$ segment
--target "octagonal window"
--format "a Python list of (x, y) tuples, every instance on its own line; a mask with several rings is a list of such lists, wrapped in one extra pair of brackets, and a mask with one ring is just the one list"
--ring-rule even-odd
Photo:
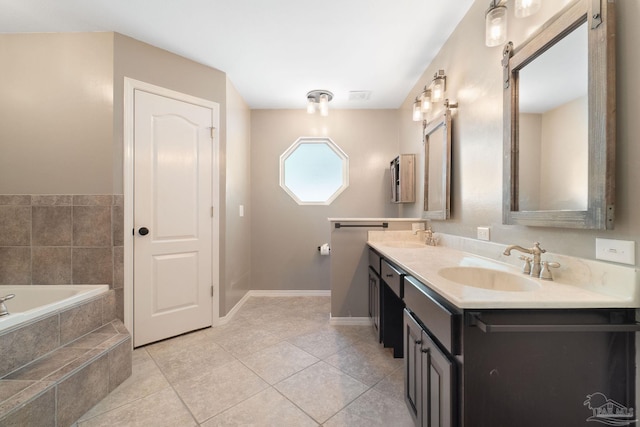
[(280, 185), (298, 204), (307, 205), (329, 205), (348, 185), (348, 157), (330, 138), (316, 138), (304, 137), (299, 139), (280, 156)]

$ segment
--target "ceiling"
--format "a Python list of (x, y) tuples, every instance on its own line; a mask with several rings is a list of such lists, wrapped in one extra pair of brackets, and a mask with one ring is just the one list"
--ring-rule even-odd
[[(225, 72), (231, 81), (252, 109), (305, 108), (306, 92), (315, 89), (327, 89), (335, 94), (330, 108), (398, 108), (471, 5), (473, 0), (444, 1), (440, 0), (177, 0), (0, 0), (0, 33), (39, 32), (75, 32), (114, 31), (161, 48)], [(349, 100), (351, 91), (371, 91), (369, 100)]]

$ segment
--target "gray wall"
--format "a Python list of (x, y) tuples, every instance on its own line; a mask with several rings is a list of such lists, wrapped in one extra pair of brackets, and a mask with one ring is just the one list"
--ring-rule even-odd
[[(236, 290), (248, 288), (249, 255), (248, 244), (248, 218), (243, 226), (234, 221), (229, 225), (233, 242), (227, 246), (226, 201), (229, 187), (233, 204), (241, 200), (248, 204), (248, 178), (249, 110), (227, 79), (225, 73), (116, 33), (11, 34), (0, 35), (0, 49), (3, 59), (3, 77), (0, 81), (0, 194), (123, 194), (123, 97), (125, 76), (220, 103), (220, 214), (221, 240), (219, 282), (221, 286), (220, 314), (224, 314), (244, 295)], [(227, 162), (227, 123), (234, 128), (233, 147)], [(227, 117), (227, 90), (232, 100), (231, 117)], [(243, 236), (243, 245), (237, 245), (239, 229)], [(228, 288), (232, 290), (230, 300), (226, 300)], [(242, 285), (237, 285), (238, 277), (244, 277)]]
[(0, 55), (2, 59), (0, 86), (0, 194), (111, 194), (113, 190), (112, 182), (113, 134), (113, 33), (77, 33), (73, 34), (0, 34)]
[[(303, 107), (299, 110), (253, 110), (251, 120), (251, 203), (253, 212), (251, 226), (251, 287), (258, 290), (329, 290), (329, 257), (320, 257), (316, 246), (330, 241), (329, 217), (396, 217), (398, 209), (388, 201), (390, 197), (388, 167), (391, 160), (398, 155), (398, 133), (397, 114), (395, 110), (331, 110), (328, 117), (307, 114)], [(301, 136), (328, 136), (350, 157), (350, 186), (328, 206), (298, 205), (279, 185), (279, 156)]]
[[(250, 230), (252, 217), (250, 179), (250, 127), (251, 113), (248, 107), (231, 82), (227, 79), (227, 132), (226, 155), (224, 162), (226, 181), (226, 217), (225, 274), (224, 285), (221, 289), (221, 314), (225, 314), (250, 290), (251, 254), (251, 234)], [(240, 217), (240, 206), (243, 206), (244, 216)]]
[[(445, 69), (447, 76), (447, 96), (460, 104), (454, 115), (453, 136), (452, 219), (446, 222), (438, 221), (433, 223), (433, 230), (475, 238), (477, 226), (491, 226), (491, 240), (501, 243), (527, 245), (539, 240), (548, 251), (591, 259), (595, 258), (595, 237), (602, 237), (636, 241), (636, 265), (638, 264), (640, 235), (640, 199), (637, 195), (637, 185), (640, 180), (640, 123), (637, 119), (640, 115), (640, 84), (637, 78), (637, 71), (640, 66), (640, 51), (636, 46), (640, 36), (637, 22), (640, 17), (640, 1), (616, 1), (618, 21), (617, 83), (618, 97), (617, 119), (618, 139), (617, 143), (616, 208), (615, 231), (590, 231), (502, 225), (502, 72), (500, 66), (502, 51), (501, 47), (489, 48), (484, 46), (484, 14), (488, 4), (480, 0), (475, 3), (407, 97), (400, 111), (400, 151), (417, 151), (421, 145), (421, 123), (412, 122), (410, 107), (415, 97), (438, 69)], [(529, 18), (519, 19), (509, 16), (509, 37), (516, 46), (524, 40), (530, 32), (560, 9), (565, 2), (550, 2), (546, 1), (541, 12)], [(421, 202), (402, 211), (402, 216), (417, 216)]]

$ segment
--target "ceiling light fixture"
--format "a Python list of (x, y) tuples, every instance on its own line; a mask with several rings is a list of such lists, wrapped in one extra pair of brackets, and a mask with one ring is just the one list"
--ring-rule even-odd
[(333, 99), (333, 95), (330, 91), (324, 90), (314, 90), (307, 93), (307, 113), (311, 114), (315, 113), (317, 108), (320, 112), (321, 116), (328, 116), (328, 103)]
[[(506, 6), (507, 0), (491, 0), (490, 5), (485, 15), (485, 42), (486, 46), (490, 47), (502, 45), (506, 42), (507, 36), (507, 8)], [(541, 0), (515, 0), (515, 17), (522, 18), (535, 14), (541, 8)]]

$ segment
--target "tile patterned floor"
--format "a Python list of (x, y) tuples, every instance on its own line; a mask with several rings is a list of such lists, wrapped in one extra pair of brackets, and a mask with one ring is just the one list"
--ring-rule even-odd
[(403, 378), (402, 359), (393, 359), (391, 349), (382, 349), (369, 326), (329, 326), (330, 297), (250, 297), (227, 325), (206, 329), (137, 349), (133, 353), (133, 375), (80, 419), (76, 427), (113, 426), (180, 426), (276, 426), (281, 427), (324, 426), (331, 427), (414, 426), (403, 399)]

